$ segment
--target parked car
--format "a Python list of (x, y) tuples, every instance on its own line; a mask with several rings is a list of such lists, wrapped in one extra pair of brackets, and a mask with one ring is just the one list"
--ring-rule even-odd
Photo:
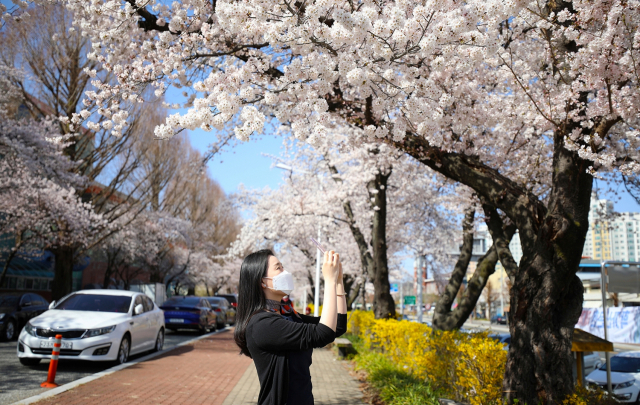
[(186, 329), (194, 329), (204, 333), (217, 329), (218, 316), (206, 299), (202, 297), (188, 296), (175, 296), (164, 302), (161, 308), (164, 312), (165, 322), (167, 329), (171, 330)]
[[(611, 379), (613, 394), (621, 402), (635, 403), (640, 402), (640, 351), (620, 353), (610, 358), (611, 370)], [(606, 363), (601, 366), (586, 377), (587, 387), (599, 387), (606, 391), (607, 389)]]
[(491, 316), (490, 323), (493, 324), (502, 324), (506, 325), (507, 324), (507, 320), (506, 316), (502, 315), (496, 315), (492, 317)]
[(216, 294), (216, 297), (221, 297), (227, 299), (227, 300), (233, 308), (237, 309), (238, 298), (237, 294)]
[(0, 295), (0, 340), (4, 341), (16, 339), (20, 331), (29, 320), (39, 315), (48, 310), (49, 302), (38, 294), (30, 293), (4, 293)]
[(82, 290), (63, 297), (59, 302), (53, 301), (50, 305), (49, 310), (27, 322), (19, 337), (17, 353), (22, 365), (36, 365), (43, 359), (50, 358), (55, 336), (62, 335), (60, 358), (96, 361), (114, 361), (118, 364), (126, 362), (130, 355), (152, 350), (157, 351), (162, 350), (164, 342), (164, 320), (161, 310), (146, 295), (135, 292), (118, 290)]
[(236, 310), (225, 298), (218, 296), (214, 297), (205, 297), (210, 304), (213, 309), (218, 315), (218, 328), (224, 328), (226, 324), (231, 325), (235, 323), (236, 315)]
[(511, 342), (511, 337), (509, 333), (492, 333), (487, 336), (501, 343), (505, 344), (504, 350), (509, 350), (509, 346)]

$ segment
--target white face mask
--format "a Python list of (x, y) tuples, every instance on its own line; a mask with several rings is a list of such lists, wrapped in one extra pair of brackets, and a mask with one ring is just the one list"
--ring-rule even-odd
[(288, 295), (291, 293), (294, 288), (294, 280), (292, 274), (285, 270), (283, 272), (272, 278), (268, 277), (262, 277), (265, 279), (273, 279), (273, 288), (266, 286), (269, 288), (276, 291), (280, 291)]

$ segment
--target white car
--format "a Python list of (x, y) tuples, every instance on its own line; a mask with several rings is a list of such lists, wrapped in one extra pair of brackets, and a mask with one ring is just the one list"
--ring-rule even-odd
[(98, 361), (114, 361), (119, 364), (126, 362), (130, 355), (151, 350), (159, 351), (163, 348), (165, 327), (163, 311), (158, 308), (148, 296), (137, 292), (114, 290), (83, 290), (68, 295), (57, 302), (51, 302), (49, 310), (29, 321), (19, 335), (17, 351), (20, 362), (24, 365), (36, 365), (43, 359), (50, 358), (56, 333), (63, 335), (59, 359), (72, 359)]
[[(639, 395), (640, 391), (640, 350), (633, 352), (624, 352), (611, 357), (611, 379), (613, 394), (619, 401), (635, 403), (640, 401)], [(606, 391), (607, 387), (606, 365), (601, 366), (586, 377), (587, 385), (591, 387), (598, 386)]]

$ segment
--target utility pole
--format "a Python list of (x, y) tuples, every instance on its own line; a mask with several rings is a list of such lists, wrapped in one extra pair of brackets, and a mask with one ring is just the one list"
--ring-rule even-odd
[(416, 298), (417, 306), (417, 319), (418, 323), (422, 323), (423, 312), (422, 309), (422, 293), (423, 275), (423, 271), (425, 264), (425, 256), (419, 256), (417, 270), (417, 300)]
[(401, 279), (400, 284), (400, 297), (401, 315), (401, 320), (404, 319), (404, 303), (403, 284), (403, 279)]
[[(319, 306), (320, 284), (321, 258), (322, 253), (321, 253), (320, 249), (316, 249), (317, 253), (316, 258), (316, 269), (315, 282), (314, 305), (314, 317), (319, 317)], [(318, 235), (317, 233), (318, 242), (320, 242), (321, 236), (321, 231), (319, 223), (318, 225)]]

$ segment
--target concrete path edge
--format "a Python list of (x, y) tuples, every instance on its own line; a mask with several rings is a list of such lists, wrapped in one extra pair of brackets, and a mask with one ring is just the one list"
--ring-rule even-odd
[(63, 385), (46, 392), (18, 401), (9, 405), (28, 405), (39, 401), (62, 393), (81, 385), (85, 384), (116, 372), (138, 363), (146, 361), (175, 349), (192, 343), (199, 340), (221, 333), (229, 331), (230, 327), (225, 327), (225, 328), (212, 333), (206, 334), (180, 343), (176, 345), (158, 352), (152, 353), (133, 361), (122, 364), (94, 374)]

